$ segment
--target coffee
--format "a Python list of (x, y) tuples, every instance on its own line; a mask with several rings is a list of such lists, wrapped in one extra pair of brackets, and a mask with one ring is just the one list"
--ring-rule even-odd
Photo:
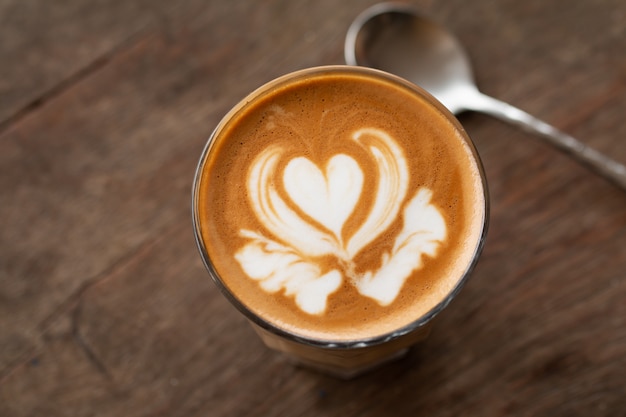
[(377, 338), (408, 329), (447, 303), (467, 275), (477, 256), (485, 233), (486, 195), (481, 167), (471, 144), (458, 122), (437, 103), (407, 82), (372, 70), (343, 67), (321, 67), (285, 76), (259, 89), (234, 108), (217, 127), (201, 160), (194, 190), (194, 212), (197, 238), (207, 264), (219, 285), (239, 308), (263, 327), (318, 343), (342, 343)]

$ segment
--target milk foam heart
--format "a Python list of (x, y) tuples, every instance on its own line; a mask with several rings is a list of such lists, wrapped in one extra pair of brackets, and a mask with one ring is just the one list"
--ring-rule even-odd
[(363, 173), (356, 161), (348, 155), (339, 154), (332, 157), (327, 164), (324, 173), (315, 164), (305, 157), (298, 157), (291, 160), (287, 165), (284, 172), (284, 184), (289, 197), (301, 208), (303, 212), (334, 233), (338, 240), (341, 240), (341, 232), (343, 225), (355, 208), (361, 194), (363, 183)]

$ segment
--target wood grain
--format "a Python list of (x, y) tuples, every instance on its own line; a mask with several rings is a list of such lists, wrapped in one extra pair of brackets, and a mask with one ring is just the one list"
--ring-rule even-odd
[[(402, 360), (355, 380), (342, 381), (293, 366), (264, 347), (244, 320), (209, 281), (196, 250), (190, 223), (190, 186), (196, 162), (212, 127), (233, 104), (257, 86), (283, 73), (309, 66), (342, 63), (344, 34), (353, 17), (374, 1), (248, 1), (118, 2), (114, 0), (50, 2), (0, 0), (0, 241), (0, 416), (306, 416), (469, 415), (492, 416), (626, 416), (626, 194), (532, 136), (481, 115), (465, 114), (460, 119), (478, 146), (491, 190), (491, 226), (484, 253), (468, 285), (437, 321), (430, 338)], [(413, 1), (414, 5), (453, 30), (470, 52), (480, 88), (486, 93), (515, 104), (626, 164), (626, 3), (616, 0), (560, 2), (555, 0), (447, 2)]]

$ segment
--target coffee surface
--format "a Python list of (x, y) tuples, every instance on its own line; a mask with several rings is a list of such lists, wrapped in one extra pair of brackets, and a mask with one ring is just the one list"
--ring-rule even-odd
[(201, 240), (224, 287), (251, 312), (285, 331), (314, 339), (346, 341), (378, 336), (405, 326), (430, 311), (454, 289), (471, 262), (482, 233), (485, 205), (479, 168), (460, 128), (427, 100), (399, 81), (372, 76), (357, 70), (336, 69), (276, 83), (257, 92), (233, 110), (217, 129), (201, 172), (197, 192), (197, 214)]

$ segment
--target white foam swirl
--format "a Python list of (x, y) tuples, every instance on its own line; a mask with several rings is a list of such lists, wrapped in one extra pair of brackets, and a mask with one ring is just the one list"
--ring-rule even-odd
[(275, 167), (282, 153), (282, 149), (276, 146), (272, 146), (263, 151), (255, 160), (248, 176), (247, 187), (252, 206), (257, 216), (268, 230), (278, 238), (306, 256), (315, 257), (336, 253), (336, 244), (331, 236), (317, 229), (303, 220), (292, 210), (288, 206), (278, 194), (273, 183)]
[(445, 221), (437, 209), (430, 202), (432, 192), (425, 188), (421, 188), (405, 207), (403, 218), (404, 222), (403, 228), (396, 238), (394, 245), (390, 254), (384, 254), (381, 267), (375, 271), (369, 271), (359, 276), (353, 276), (353, 281), (360, 293), (374, 299), (384, 306), (392, 303), (397, 297), (406, 280), (414, 271), (422, 267), (422, 255), (435, 256), (441, 242), (445, 240), (447, 231)]
[(235, 256), (245, 272), (251, 279), (259, 281), (261, 288), (270, 293), (274, 293), (284, 289), (285, 295), (294, 296), (297, 304), (303, 311), (309, 314), (320, 314), (325, 311), (328, 296), (338, 288), (342, 281), (341, 273), (335, 269), (323, 274), (318, 265), (301, 257), (302, 256), (290, 248), (279, 244), (248, 230), (242, 230), (241, 234), (253, 240), (238, 251)]
[(354, 131), (352, 138), (358, 142), (365, 136), (369, 137), (374, 143), (368, 148), (375, 159), (378, 170), (378, 183), (375, 202), (365, 222), (350, 239), (346, 249), (349, 257), (352, 258), (357, 254), (369, 243), (386, 230), (396, 217), (407, 191), (409, 178), (406, 161), (402, 151), (391, 137), (385, 132), (379, 129), (365, 128)]
[[(296, 157), (288, 162), (282, 176), (285, 191), (291, 200), (315, 225), (304, 219), (283, 200), (276, 189), (276, 166), (284, 154), (280, 146), (269, 146), (253, 161), (247, 180), (247, 188), (253, 211), (262, 224), (280, 243), (259, 233), (243, 229), (239, 233), (249, 241), (234, 256), (250, 279), (258, 281), (262, 289), (271, 293), (283, 290), (285, 295), (292, 296), (300, 309), (309, 314), (322, 314), (326, 309), (328, 296), (337, 290), (346, 275), (361, 294), (375, 300), (383, 306), (391, 304), (397, 297), (404, 284), (414, 271), (422, 267), (422, 255), (435, 256), (447, 233), (445, 221), (441, 214), (431, 202), (432, 192), (422, 187), (405, 206), (403, 213), (403, 226), (390, 252), (382, 255), (381, 266), (376, 270), (358, 274), (353, 260), (357, 254), (389, 228), (396, 219), (407, 194), (409, 177), (406, 158), (394, 139), (381, 129), (365, 128), (354, 132), (351, 138), (369, 152), (378, 169), (374, 201), (366, 219), (345, 244), (342, 237), (343, 226), (353, 212), (361, 197), (364, 179), (363, 170), (353, 158), (345, 154), (338, 154), (330, 158), (323, 171), (306, 157)], [(343, 267), (343, 273), (337, 269), (323, 270), (319, 258), (330, 255), (335, 256)]]

